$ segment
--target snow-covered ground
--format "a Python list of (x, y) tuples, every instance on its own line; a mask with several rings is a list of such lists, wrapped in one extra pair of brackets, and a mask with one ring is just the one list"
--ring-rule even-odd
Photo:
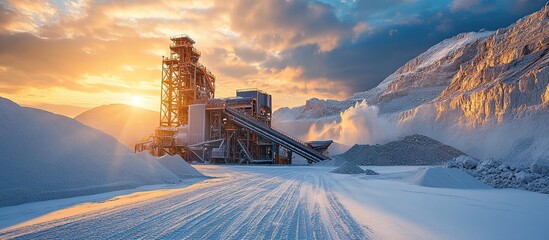
[(71, 197), (132, 188), (147, 185), (159, 184), (178, 183), (183, 179), (203, 176), (179, 156), (156, 158), (145, 153), (135, 154), (112, 137), (100, 131), (84, 125), (76, 120), (37, 109), (25, 108), (7, 99), (0, 97), (0, 206), (8, 206), (31, 202)]
[[(545, 214), (549, 206), (549, 195), (517, 190), (481, 187), (471, 182), (456, 189), (454, 182), (475, 181), (467, 175), (455, 174), (456, 169), (427, 171), (422, 167), (407, 166), (387, 167), (367, 167), (381, 174), (373, 176), (362, 174), (347, 175), (329, 173), (335, 167), (301, 166), (196, 166), (203, 174), (216, 177), (187, 187), (152, 190), (108, 198), (87, 197), (90, 202), (73, 206), (61, 204), (57, 200), (0, 208), (0, 226), (5, 227), (16, 222), (8, 220), (44, 208), (61, 208), (46, 215), (0, 230), (0, 239), (16, 237), (50, 239), (127, 238), (232, 239), (368, 239), (544, 239), (549, 233), (549, 215)], [(439, 182), (448, 183), (435, 188), (422, 186), (434, 178), (441, 178)], [(447, 177), (455, 178), (449, 183)]]
[(36, 218), (43, 219), (42, 217), (46, 215), (51, 216), (58, 216), (64, 212), (59, 210), (70, 208), (79, 204), (82, 204), (96, 202), (104, 202), (122, 196), (129, 195), (133, 196), (146, 195), (150, 193), (162, 191), (164, 189), (170, 189), (183, 188), (202, 181), (207, 178), (191, 178), (181, 180), (181, 182), (176, 184), (166, 184), (148, 185), (130, 189), (114, 191), (90, 195), (67, 198), (34, 202), (0, 208), (0, 229), (16, 225)]

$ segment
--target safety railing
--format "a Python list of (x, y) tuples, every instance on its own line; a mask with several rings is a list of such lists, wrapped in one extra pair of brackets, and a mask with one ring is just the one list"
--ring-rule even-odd
[(296, 137), (291, 135), (284, 131), (279, 129), (280, 128), (276, 128), (271, 126), (272, 129), (277, 131), (283, 134), (297, 142), (298, 142), (305, 146), (308, 146), (308, 143), (307, 142), (300, 139)]

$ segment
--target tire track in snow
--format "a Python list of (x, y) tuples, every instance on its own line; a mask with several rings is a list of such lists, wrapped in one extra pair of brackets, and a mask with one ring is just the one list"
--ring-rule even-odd
[(49, 239), (53, 238), (72, 239), (103, 238), (116, 239), (142, 238), (147, 239), (155, 238), (172, 239), (299, 239), (367, 239), (368, 237), (362, 226), (355, 221), (330, 191), (322, 172), (299, 171), (304, 168), (280, 167), (249, 167), (209, 166), (200, 168), (208, 175), (224, 176), (224, 180), (207, 182), (177, 193), (136, 203), (101, 209), (97, 211), (54, 220), (33, 225), (0, 230), (0, 239), (9, 238), (33, 238)]

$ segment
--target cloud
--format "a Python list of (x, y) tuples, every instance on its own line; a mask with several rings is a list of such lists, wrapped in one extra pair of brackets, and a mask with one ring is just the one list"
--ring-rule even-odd
[(450, 9), (454, 11), (461, 10), (467, 10), (471, 8), (471, 7), (478, 6), (478, 5), (480, 2), (480, 0), (454, 0), (451, 4)]
[[(96, 41), (81, 37), (73, 39), (44, 39), (28, 33), (18, 33), (16, 34), (0, 34), (0, 44), (11, 47), (0, 48), (0, 65), (7, 67), (7, 71), (1, 72), (4, 76), (2, 82), (9, 82), (13, 86), (30, 86), (45, 87), (58, 84), (71, 89), (90, 87), (79, 84), (78, 79), (85, 75), (121, 75), (126, 74), (117, 67), (124, 65), (145, 66), (152, 64), (158, 65), (157, 61), (143, 61), (152, 56), (138, 49), (143, 49), (157, 41), (153, 39), (148, 41), (128, 42), (120, 40), (106, 41)], [(128, 75), (127, 83), (156, 79), (157, 74), (152, 75), (146, 70), (141, 70), (137, 79), (132, 75)], [(17, 78), (9, 77), (12, 73), (22, 75)], [(126, 53), (131, 53), (132, 57)]]
[(365, 33), (370, 32), (373, 30), (367, 23), (362, 22), (358, 22), (352, 29), (353, 34), (352, 39), (355, 40), (356, 40), (360, 37)]
[[(309, 81), (313, 79), (329, 79), (334, 85), (333, 92), (344, 92), (348, 94), (369, 89), (374, 87), (387, 76), (408, 60), (418, 55), (426, 48), (436, 43), (436, 38), (425, 37), (428, 27), (423, 29), (412, 27), (401, 27), (398, 35), (389, 36), (386, 31), (373, 32), (366, 38), (356, 41), (346, 41), (339, 47), (329, 52), (320, 52), (315, 45), (308, 45), (284, 51), (278, 57), (274, 57), (265, 62), (263, 66), (278, 69), (283, 69), (287, 67), (298, 67), (303, 69), (303, 74), (299, 81)], [(407, 49), (402, 49), (402, 44), (406, 44)]]
[[(459, 32), (504, 27), (526, 14), (539, 9), (545, 2), (540, 0), (526, 1), (504, 0), (497, 5), (481, 0), (472, 8), (483, 11), (473, 11), (462, 8), (458, 11), (452, 11), (452, 1), (402, 0), (378, 1), (370, 0), (344, 1), (269, 0), (205, 1), (150, 0), (127, 1), (13, 1), (0, 2), (0, 94), (18, 101), (37, 102), (89, 106), (119, 101), (137, 93), (143, 95), (153, 110), (158, 106), (161, 62), (160, 56), (168, 53), (169, 36), (187, 33), (197, 42), (196, 47), (202, 51), (201, 61), (216, 75), (217, 97), (233, 96), (235, 89), (255, 87), (271, 92), (277, 106), (294, 106), (303, 104), (306, 99), (313, 97), (342, 99), (357, 91), (363, 91), (373, 87), (404, 63), (436, 43)], [(389, 35), (390, 29), (397, 29), (398, 33)]]
[(235, 47), (234, 50), (237, 56), (243, 60), (243, 61), (252, 63), (255, 62), (263, 62), (266, 58), (268, 53), (264, 51), (259, 49), (255, 49), (250, 47)]
[[(8, 0), (6, 6), (8, 6), (11, 11), (11, 17), (15, 21), (13, 21), (8, 25), (3, 26), (8, 29), (13, 31), (24, 32), (34, 32), (42, 24), (49, 21), (56, 19), (57, 15), (57, 9), (52, 2), (48, 1), (28, 0)], [(6, 8), (3, 5), (2, 8)]]
[(321, 51), (328, 51), (336, 47), (339, 43), (341, 39), (351, 36), (353, 32), (353, 24), (347, 23), (340, 20), (335, 14), (335, 10), (331, 5), (314, 1), (297, 0), (291, 1), (267, 0), (262, 1), (246, 0), (241, 0), (234, 3), (230, 13), (231, 27), (240, 33), (243, 38), (253, 41), (257, 45), (270, 50), (279, 50), (307, 44), (314, 44), (318, 46)]
[[(15, 19), (15, 15), (13, 10), (8, 9), (3, 5), (5, 4), (0, 3), (0, 26), (2, 26), (4, 28), (11, 25)], [(6, 29), (3, 30), (6, 31)]]

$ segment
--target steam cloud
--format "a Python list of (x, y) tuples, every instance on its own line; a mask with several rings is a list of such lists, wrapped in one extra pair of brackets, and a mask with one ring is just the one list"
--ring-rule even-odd
[(336, 142), (348, 145), (359, 144), (381, 144), (396, 139), (401, 136), (398, 125), (386, 117), (379, 116), (379, 110), (377, 106), (371, 106), (365, 101), (363, 101), (346, 110), (340, 114), (340, 119), (329, 122), (318, 121), (312, 124), (307, 134), (307, 139), (332, 139)]

